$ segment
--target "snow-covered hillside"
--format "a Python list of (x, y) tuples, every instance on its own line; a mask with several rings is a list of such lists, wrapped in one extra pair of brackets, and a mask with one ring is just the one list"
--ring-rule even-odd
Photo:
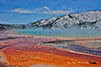
[(101, 31), (101, 11), (90, 11), (88, 12), (76, 14), (69, 14), (64, 16), (58, 17), (52, 17), (54, 18), (40, 20), (32, 23), (27, 24), (23, 25), (25, 24), (20, 25), (12, 24), (0, 24), (0, 29), (10, 29), (14, 28), (18, 29), (21, 28), (19, 29), (32, 28), (41, 28), (45, 29), (49, 28), (47, 29), (56, 28), (61, 28), (62, 29), (67, 28), (71, 28), (86, 29), (100, 29)]
[(95, 28), (100, 29), (101, 27), (101, 11), (92, 11), (83, 13), (75, 14), (69, 14), (62, 17), (55, 17), (48, 19), (42, 20), (35, 22), (32, 23), (27, 25), (28, 27), (41, 28), (74, 28), (72, 27), (80, 28), (84, 28), (88, 29)]

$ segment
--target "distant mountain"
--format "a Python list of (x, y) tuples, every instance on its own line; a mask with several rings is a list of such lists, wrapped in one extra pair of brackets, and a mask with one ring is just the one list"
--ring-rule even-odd
[(77, 28), (81, 28), (79, 29), (83, 28), (84, 30), (84, 28), (89, 29), (94, 28), (92, 29), (98, 28), (96, 29), (101, 29), (101, 11), (92, 11), (83, 13), (75, 14), (69, 14), (65, 16), (59, 17), (52, 17), (54, 18), (40, 20), (29, 24), (27, 24), (27, 28), (31, 27), (34, 28), (63, 28), (61, 29), (66, 28), (74, 28), (72, 27)]
[(47, 29), (48, 28), (49, 29), (54, 28), (58, 28), (62, 29), (67, 28), (72, 28), (87, 29), (101, 29), (101, 11), (88, 11), (90, 12), (86, 12), (77, 14), (69, 14), (64, 16), (58, 17), (52, 17), (54, 18), (40, 20), (35, 22), (24, 25), (22, 24), (23, 25), (11, 24), (0, 24), (0, 29), (12, 29), (13, 28), (17, 29), (22, 28), (20, 29), (29, 28), (40, 28)]
[(23, 29), (27, 26), (25, 25), (24, 25), (20, 24), (22, 25), (14, 24), (0, 24), (0, 30), (4, 30), (13, 29), (20, 29), (18, 28)]

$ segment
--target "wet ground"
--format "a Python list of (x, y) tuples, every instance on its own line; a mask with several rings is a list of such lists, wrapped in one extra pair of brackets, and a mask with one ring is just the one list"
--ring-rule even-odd
[(62, 67), (100, 67), (101, 65), (101, 39), (99, 38), (83, 39), (76, 39), (68, 38), (62, 39), (61, 37), (59, 38), (40, 37), (34, 36), (18, 36), (20, 37), (16, 36), (5, 35), (7, 36), (3, 38), (4, 34), (0, 40), (0, 65), (4, 67), (8, 67), (10, 66), (17, 67), (15, 66), (30, 67), (41, 67), (39, 66), (44, 67)]
[(101, 40), (99, 39), (93, 39), (87, 40), (83, 40), (79, 39), (81, 40), (67, 40), (53, 41), (39, 44), (41, 45), (54, 47), (63, 49), (70, 50), (77, 52), (87, 53), (88, 54), (97, 55), (101, 56)]

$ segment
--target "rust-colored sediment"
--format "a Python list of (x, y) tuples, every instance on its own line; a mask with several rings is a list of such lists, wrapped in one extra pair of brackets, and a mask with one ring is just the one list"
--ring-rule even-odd
[(18, 39), (3, 41), (0, 41), (0, 46), (8, 46), (6, 47), (5, 48), (0, 50), (0, 52), (2, 52), (6, 59), (6, 63), (10, 65), (21, 66), (25, 66), (38, 65), (36, 64), (43, 65), (49, 65), (56, 66), (71, 67), (101, 67), (101, 58), (100, 56), (96, 56), (87, 54), (82, 54), (68, 51), (68, 50), (61, 49), (47, 46), (43, 46), (39, 45), (39, 43), (44, 42), (52, 41), (51, 39), (47, 38), (33, 38), (35, 37), (31, 38), (27, 38), (28, 37), (24, 38)]

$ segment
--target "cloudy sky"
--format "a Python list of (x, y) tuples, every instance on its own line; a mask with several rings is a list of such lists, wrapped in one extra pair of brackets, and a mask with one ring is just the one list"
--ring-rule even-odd
[(42, 19), (46, 19), (58, 16), (61, 16), (72, 13), (77, 13), (96, 10), (101, 10), (101, 0), (0, 0), (0, 23), (7, 24), (25, 24), (36, 21)]

